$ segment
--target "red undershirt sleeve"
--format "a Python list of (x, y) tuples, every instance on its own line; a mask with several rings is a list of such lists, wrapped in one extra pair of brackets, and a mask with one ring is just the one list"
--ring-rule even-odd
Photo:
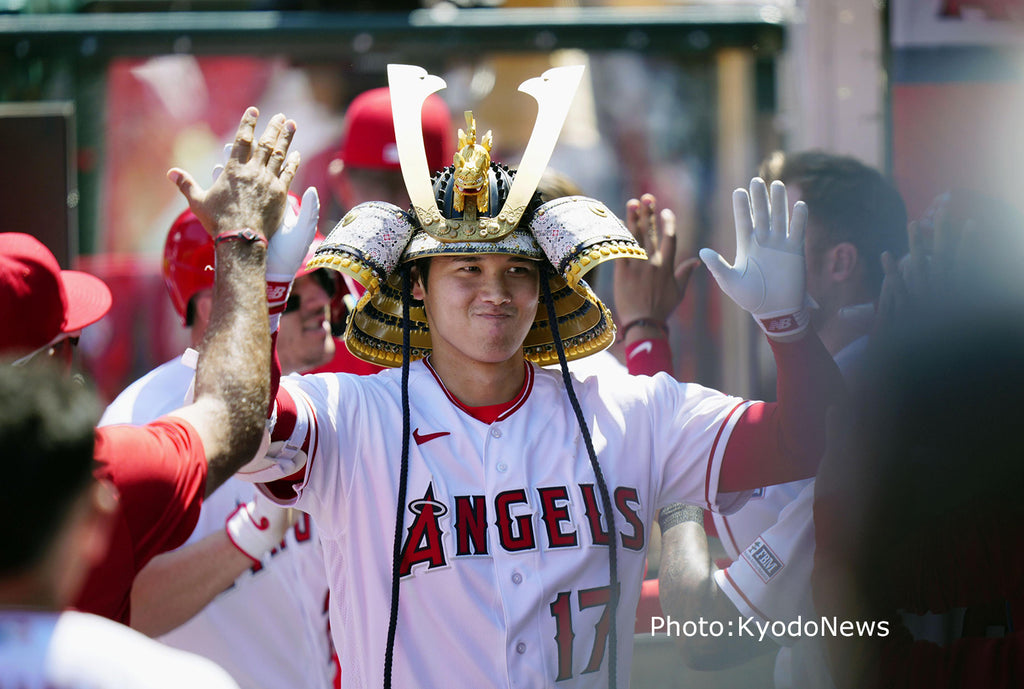
[(625, 351), (627, 368), (630, 375), (643, 375), (652, 376), (660, 372), (664, 372), (673, 375), (672, 352), (667, 338), (659, 338), (637, 341), (627, 346)]
[(781, 343), (769, 339), (778, 369), (777, 403), (757, 403), (750, 406), (737, 423), (729, 439), (724, 455), (719, 484), (720, 492), (735, 492), (813, 477), (825, 448), (825, 419), (827, 408), (841, 404), (846, 394), (843, 379), (834, 361), (816, 334), (811, 331), (797, 342)]

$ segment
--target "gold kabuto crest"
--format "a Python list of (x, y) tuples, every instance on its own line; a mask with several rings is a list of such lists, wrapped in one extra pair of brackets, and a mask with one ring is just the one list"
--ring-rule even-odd
[[(463, 214), (463, 220), (475, 220), (477, 213), (487, 213), (489, 206), (489, 174), (491, 158), (490, 153), (493, 140), (492, 132), (488, 130), (480, 142), (476, 142), (476, 121), (471, 111), (465, 111), (465, 117), (468, 131), (458, 130), (458, 150), (454, 155), (454, 174), (455, 184), (453, 208)], [(475, 200), (468, 212), (465, 206), (465, 199), (468, 195)]]

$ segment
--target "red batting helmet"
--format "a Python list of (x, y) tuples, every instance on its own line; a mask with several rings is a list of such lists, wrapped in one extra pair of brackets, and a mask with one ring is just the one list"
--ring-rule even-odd
[(214, 281), (214, 242), (197, 217), (190, 210), (186, 210), (176, 218), (170, 229), (165, 243), (162, 265), (164, 280), (173, 305), (185, 326), (188, 305), (193, 296), (201, 291), (212, 288)]
[[(182, 320), (182, 324), (187, 326), (187, 311), (190, 300), (200, 291), (212, 288), (214, 283), (214, 242), (197, 217), (188, 208), (175, 219), (166, 239), (162, 264), (164, 280), (173, 305)], [(300, 208), (300, 200), (296, 194), (289, 192), (289, 212), (297, 214)], [(324, 238), (318, 232), (306, 261), (312, 258), (312, 252)], [(296, 276), (300, 276), (312, 271), (306, 270), (305, 261)]]

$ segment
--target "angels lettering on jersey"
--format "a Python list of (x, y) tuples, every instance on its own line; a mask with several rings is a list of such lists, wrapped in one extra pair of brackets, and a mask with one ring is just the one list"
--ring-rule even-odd
[[(511, 553), (543, 549), (574, 548), (582, 546), (608, 546), (609, 536), (596, 485), (588, 483), (507, 490), (497, 494), (491, 499), (484, 495), (454, 495), (450, 505), (437, 499), (432, 481), (421, 498), (409, 499), (406, 508), (412, 515), (402, 547), (401, 576), (413, 574), (414, 568), (425, 563), (428, 570), (447, 566), (452, 558), (490, 555), (495, 547)], [(645, 526), (639, 514), (640, 502), (637, 488), (620, 486), (612, 491), (616, 512), (615, 519), (621, 546), (632, 551), (642, 551), (646, 543)], [(576, 523), (569, 505), (576, 500), (584, 507), (584, 523)]]

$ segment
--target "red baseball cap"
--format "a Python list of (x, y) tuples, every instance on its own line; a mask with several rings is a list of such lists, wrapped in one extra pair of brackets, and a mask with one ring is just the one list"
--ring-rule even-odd
[(101, 279), (87, 273), (61, 269), (51, 251), (35, 237), (24, 233), (0, 232), (0, 321), (6, 324), (0, 336), (0, 353), (35, 351), (56, 341), (63, 335), (78, 331), (102, 318), (112, 306), (111, 291)]
[[(363, 92), (352, 101), (346, 112), (341, 147), (336, 157), (349, 167), (375, 169), (388, 169), (401, 170), (396, 146), (389, 88), (383, 87)], [(451, 164), (454, 150), (451, 116), (448, 107), (438, 95), (432, 93), (424, 103), (422, 110), (423, 133), (427, 159), (431, 173)]]

